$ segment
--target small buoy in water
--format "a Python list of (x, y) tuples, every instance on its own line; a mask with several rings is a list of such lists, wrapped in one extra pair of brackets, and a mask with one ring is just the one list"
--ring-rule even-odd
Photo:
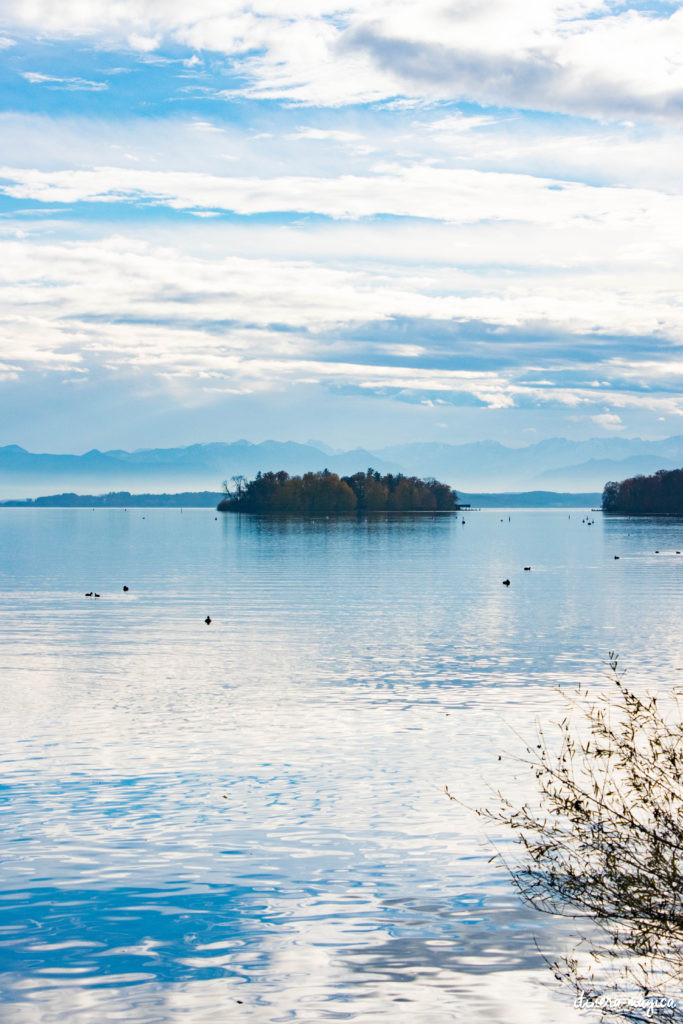
[(204, 620), (207, 625), (211, 624), (212, 621), (210, 616), (208, 614)]
[(504, 586), (510, 586), (510, 580), (508, 579), (506, 579), (502, 581), (502, 582)]
[(122, 589), (123, 589), (124, 592), (128, 592), (129, 591), (129, 587), (126, 585), (124, 585)]

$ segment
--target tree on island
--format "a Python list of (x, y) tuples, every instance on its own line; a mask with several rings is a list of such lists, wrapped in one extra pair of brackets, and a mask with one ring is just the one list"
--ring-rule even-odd
[(651, 476), (638, 476), (619, 482), (608, 482), (604, 488), (602, 498), (602, 508), (604, 512), (617, 512), (633, 514), (663, 513), (674, 514), (683, 514), (683, 468), (669, 471), (661, 470)]
[(242, 477), (232, 477), (233, 488), (224, 482), (225, 497), (217, 507), (222, 511), (252, 512), (339, 513), (374, 511), (454, 511), (457, 507), (457, 495), (449, 486), (431, 479), (427, 480), (396, 474), (381, 475), (371, 468), (364, 473), (341, 477), (327, 469), (290, 477), (286, 471), (258, 473), (254, 480), (248, 482)]
[(548, 743), (542, 730), (520, 763), (534, 773), (539, 800), (518, 806), (499, 792), (499, 807), (476, 811), (485, 819), (513, 830), (522, 850), (521, 861), (507, 867), (524, 901), (539, 911), (582, 921), (582, 933), (573, 951), (550, 963), (557, 979), (574, 987), (577, 1008), (596, 1007), (607, 1020), (683, 1022), (683, 1008), (678, 1005), (683, 979), (683, 715), (678, 693), (671, 694), (667, 710), (661, 710), (654, 695), (640, 696), (623, 684), (616, 654), (610, 652), (609, 669), (612, 691), (592, 698), (587, 690), (579, 689), (578, 701), (571, 701), (581, 720), (577, 729), (569, 715), (559, 723), (555, 743)]

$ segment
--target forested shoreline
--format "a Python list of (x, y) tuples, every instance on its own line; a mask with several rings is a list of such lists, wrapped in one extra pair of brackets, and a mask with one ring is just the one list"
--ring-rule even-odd
[(669, 471), (661, 470), (650, 476), (638, 476), (619, 482), (608, 482), (605, 486), (602, 497), (602, 511), (607, 512), (617, 512), (633, 514), (683, 514), (683, 468)]
[(432, 479), (425, 480), (400, 474), (381, 474), (373, 469), (343, 477), (326, 470), (306, 473), (301, 476), (290, 476), (286, 471), (259, 473), (251, 482), (240, 476), (232, 478), (232, 488), (225, 482), (226, 496), (217, 506), (220, 511), (237, 512), (287, 512), (310, 513), (328, 512), (342, 513), (372, 511), (454, 511), (458, 508), (456, 492), (446, 484)]

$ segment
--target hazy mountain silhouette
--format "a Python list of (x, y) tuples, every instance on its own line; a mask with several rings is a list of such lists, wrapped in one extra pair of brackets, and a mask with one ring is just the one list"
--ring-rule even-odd
[(520, 448), (511, 448), (494, 441), (487, 441), (453, 445), (442, 443), (418, 443), (385, 447), (377, 453), (401, 465), (406, 472), (436, 476), (465, 491), (500, 491), (504, 490), (559, 489), (567, 491), (599, 491), (608, 480), (624, 478), (639, 473), (651, 473), (661, 468), (675, 468), (683, 465), (683, 435), (659, 441), (644, 441), (638, 438), (598, 438), (585, 441), (573, 441), (563, 438), (553, 438)]
[(638, 438), (601, 438), (578, 442), (558, 437), (515, 449), (494, 441), (460, 443), (418, 442), (368, 450), (340, 451), (318, 442), (267, 441), (255, 444), (242, 440), (165, 448), (99, 451), (95, 449), (80, 455), (34, 454), (14, 444), (0, 448), (0, 498), (30, 497), (55, 491), (99, 493), (118, 490), (143, 491), (217, 490), (224, 479), (240, 474), (251, 478), (259, 471), (283, 469), (293, 474), (325, 468), (343, 475), (373, 467), (382, 473), (397, 472), (439, 479), (464, 492), (550, 490), (600, 492), (606, 481), (683, 466), (683, 435), (658, 441), (645, 441)]
[(81, 455), (33, 454), (14, 444), (0, 448), (0, 498), (37, 496), (51, 490), (97, 493), (116, 490), (149, 491), (219, 489), (223, 480), (234, 475), (254, 476), (259, 470), (284, 469), (293, 474), (326, 468), (340, 474), (350, 474), (372, 466), (384, 473), (401, 471), (398, 465), (363, 449), (331, 454), (306, 444), (272, 441), (255, 444), (241, 440), (231, 443), (196, 444), (185, 447), (162, 449), (141, 449), (131, 452), (116, 450), (104, 452), (93, 450)]

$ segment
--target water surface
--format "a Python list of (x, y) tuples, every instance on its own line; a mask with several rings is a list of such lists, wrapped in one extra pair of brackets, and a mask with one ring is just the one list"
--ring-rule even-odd
[(439, 1021), (563, 1022), (577, 1019), (569, 999), (557, 990), (533, 945), (563, 942), (562, 935), (519, 905), (477, 819), (445, 799), (444, 783), (474, 806), (490, 801), (489, 786), (524, 792), (497, 760), (558, 709), (556, 686), (598, 681), (608, 650), (620, 651), (633, 683), (662, 689), (682, 681), (682, 520), (607, 518), (574, 510), (479, 511), (460, 516), (380, 516), (358, 520), (217, 516), (208, 510), (0, 510), (0, 634), (4, 715), (0, 723), (2, 837), (0, 841), (0, 1020), (14, 1024), (207, 1021)]

